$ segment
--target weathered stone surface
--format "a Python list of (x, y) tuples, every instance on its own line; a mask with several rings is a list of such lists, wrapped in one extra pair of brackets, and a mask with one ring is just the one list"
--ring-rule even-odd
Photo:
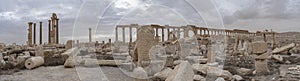
[(250, 69), (244, 68), (241, 68), (237, 69), (238, 74), (243, 75), (251, 74), (252, 70)]
[(37, 47), (36, 45), (35, 52), (35, 56), (39, 56), (44, 57), (44, 53), (43, 46), (42, 45), (38, 45)]
[(264, 53), (268, 50), (268, 46), (266, 42), (262, 41), (255, 41), (257, 42), (252, 42), (251, 46), (252, 44), (251, 48), (252, 46), (252, 52), (256, 54), (263, 53)]
[(258, 74), (266, 74), (270, 72), (268, 66), (268, 60), (266, 59), (256, 59), (255, 62), (255, 73)]
[(31, 57), (29, 56), (18, 56), (17, 59), (18, 67), (20, 68), (24, 68), (25, 66), (25, 61)]
[(143, 26), (139, 28), (137, 34), (137, 38), (138, 40), (136, 42), (137, 51), (138, 55), (138, 66), (143, 67), (143, 66), (147, 66), (149, 64), (144, 64), (141, 62), (146, 61), (150, 61), (149, 52), (149, 51), (155, 43), (154, 35), (154, 31), (153, 28), (152, 28), (148, 26)]
[(146, 71), (141, 67), (138, 67), (133, 70), (133, 75), (134, 81), (148, 81), (147, 78), (148, 80), (148, 76)]
[(209, 67), (210, 66), (208, 66), (205, 64), (193, 64), (192, 66), (195, 71), (197, 72), (201, 72), (202, 74), (206, 74)]
[(224, 78), (220, 77), (219, 77), (214, 81), (226, 81)]
[(44, 64), (44, 60), (43, 57), (39, 56), (35, 57), (32, 57), (26, 60), (25, 63), (25, 67), (28, 69), (32, 69), (40, 66)]
[(117, 66), (121, 64), (122, 62), (122, 60), (98, 60), (98, 64), (101, 66)]
[(296, 44), (295, 43), (291, 43), (291, 44), (278, 48), (275, 49), (271, 52), (274, 53), (278, 53), (289, 50), (290, 49), (296, 46)]
[(163, 61), (157, 60), (155, 61), (151, 61), (148, 66), (144, 67), (144, 68), (149, 76), (151, 76), (158, 72), (160, 72), (164, 67), (164, 62), (166, 61), (161, 60)]
[(194, 81), (205, 81), (205, 77), (204, 77), (200, 75), (194, 75)]
[(278, 61), (281, 62), (283, 62), (283, 57), (279, 55), (272, 55), (272, 59), (273, 58)]
[(192, 66), (186, 61), (182, 61), (179, 65), (178, 64), (172, 72), (171, 75), (167, 77), (166, 81), (193, 81), (194, 76), (194, 72)]
[(66, 68), (71, 68), (75, 67), (75, 65), (74, 61), (72, 57), (70, 57), (65, 61), (64, 66)]
[(75, 44), (75, 41), (73, 40), (69, 40), (66, 42), (65, 49), (69, 49), (73, 47), (73, 44)]
[(231, 77), (233, 78), (233, 79), (237, 81), (239, 81), (244, 80), (242, 79), (244, 78), (239, 75), (235, 75)]
[(154, 75), (154, 76), (163, 80), (165, 80), (170, 74), (171, 76), (172, 69), (170, 68), (166, 68), (162, 70), (162, 71), (155, 74)]

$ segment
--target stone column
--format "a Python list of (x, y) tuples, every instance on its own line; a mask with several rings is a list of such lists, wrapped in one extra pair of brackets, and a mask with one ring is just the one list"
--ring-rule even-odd
[(118, 41), (118, 27), (116, 27), (115, 30), (115, 41)]
[(178, 30), (177, 35), (178, 40), (180, 37), (180, 32), (181, 28), (176, 29)]
[(166, 27), (167, 27), (167, 31), (168, 41), (170, 38), (170, 28), (167, 24)]
[(39, 38), (40, 42), (40, 46), (42, 43), (42, 22), (40, 22), (40, 40)]
[(202, 34), (202, 29), (200, 29), (200, 37)]
[(189, 36), (188, 31), (189, 31), (187, 27), (182, 28), (184, 29), (184, 38), (188, 37)]
[(33, 37), (34, 40), (33, 45), (36, 45), (36, 23), (33, 23), (34, 27), (34, 32), (33, 30), (34, 38)]
[(129, 30), (130, 34), (130, 44), (132, 41), (132, 27), (130, 27), (130, 32)]
[(28, 39), (27, 44), (28, 46), (32, 46), (32, 24), (34, 23), (30, 22), (27, 24), (29, 25), (28, 34)]
[(125, 39), (125, 29), (126, 28), (122, 27), (122, 32), (123, 42), (125, 43), (126, 42)]
[(162, 28), (162, 42), (164, 42), (164, 28)]
[(56, 20), (56, 44), (59, 44), (59, 23), (58, 25), (59, 21), (58, 23), (59, 19), (57, 17)]
[(89, 42), (92, 42), (91, 29), (90, 27), (89, 30)]
[(48, 42), (50, 45), (51, 41), (51, 20), (48, 20)]

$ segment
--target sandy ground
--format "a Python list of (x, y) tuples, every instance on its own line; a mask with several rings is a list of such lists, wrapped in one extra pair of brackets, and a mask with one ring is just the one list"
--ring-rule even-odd
[(132, 81), (132, 78), (131, 78), (123, 73), (123, 72), (116, 67), (104, 67), (106, 66), (100, 67), (85, 67), (67, 68), (67, 69), (62, 66), (51, 66), (47, 67), (41, 67), (31, 70), (22, 70), (19, 72), (14, 73), (11, 75), (0, 75), (0, 81)]

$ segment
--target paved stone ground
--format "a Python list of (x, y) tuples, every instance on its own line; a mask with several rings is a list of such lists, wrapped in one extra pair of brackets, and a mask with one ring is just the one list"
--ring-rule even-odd
[(100, 67), (77, 67), (76, 69), (74, 68), (65, 68), (62, 66), (51, 66), (49, 67), (41, 67), (31, 70), (22, 70), (19, 72), (14, 73), (11, 75), (0, 75), (0, 81), (132, 81), (132, 78), (131, 78), (123, 73), (123, 72), (116, 67), (104, 67), (106, 66)]

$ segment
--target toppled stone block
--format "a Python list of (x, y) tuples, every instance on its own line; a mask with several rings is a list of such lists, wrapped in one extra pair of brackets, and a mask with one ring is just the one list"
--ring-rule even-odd
[(291, 43), (291, 44), (278, 48), (275, 49), (271, 52), (276, 54), (277, 53), (278, 53), (289, 50), (290, 49), (296, 46), (296, 44), (295, 43)]
[(233, 79), (237, 81), (239, 81), (244, 80), (242, 79), (244, 78), (239, 75), (235, 75), (231, 77), (233, 78)]
[(148, 76), (146, 71), (141, 67), (138, 67), (133, 70), (133, 75), (134, 81), (148, 81), (147, 78), (148, 80)]
[(38, 45), (37, 47), (36, 45), (35, 52), (35, 56), (39, 56), (44, 57), (44, 53), (43, 46), (42, 45)]
[(205, 64), (193, 64), (192, 66), (195, 71), (198, 72), (203, 73), (201, 74), (206, 74), (209, 67), (210, 66), (208, 66)]
[(150, 63), (146, 63), (149, 65), (145, 67), (144, 68), (149, 76), (151, 76), (155, 74), (156, 73), (160, 72), (164, 67), (164, 65), (165, 61), (155, 60), (157, 61), (151, 61)]
[(66, 68), (71, 68), (75, 67), (75, 65), (74, 61), (72, 57), (70, 57), (65, 61), (64, 66)]
[(42, 57), (38, 56), (36, 57), (32, 57), (26, 60), (25, 63), (25, 67), (28, 69), (32, 69), (40, 66), (44, 64), (44, 58)]
[(251, 74), (252, 70), (250, 69), (244, 68), (240, 68), (238, 69), (237, 70), (238, 74), (242, 75), (246, 75)]
[(194, 81), (205, 81), (206, 79), (206, 78), (200, 75), (194, 75)]
[(154, 76), (163, 80), (165, 80), (170, 74), (171, 76), (172, 69), (170, 68), (166, 68), (162, 70), (162, 71), (155, 74), (154, 75)]
[(194, 76), (194, 72), (192, 66), (186, 61), (182, 61), (179, 65), (178, 64), (172, 72), (171, 75), (168, 76), (166, 80), (167, 81), (193, 81)]
[(258, 54), (267, 52), (268, 48), (268, 46), (266, 42), (262, 41), (255, 41), (257, 42), (252, 42), (251, 46), (252, 50), (253, 53)]
[(284, 62), (282, 61), (284, 60), (282, 56), (278, 55), (272, 55), (272, 58), (280, 62)]
[(24, 68), (25, 66), (25, 61), (31, 57), (29, 56), (18, 56), (17, 59), (18, 67), (20, 68)]

